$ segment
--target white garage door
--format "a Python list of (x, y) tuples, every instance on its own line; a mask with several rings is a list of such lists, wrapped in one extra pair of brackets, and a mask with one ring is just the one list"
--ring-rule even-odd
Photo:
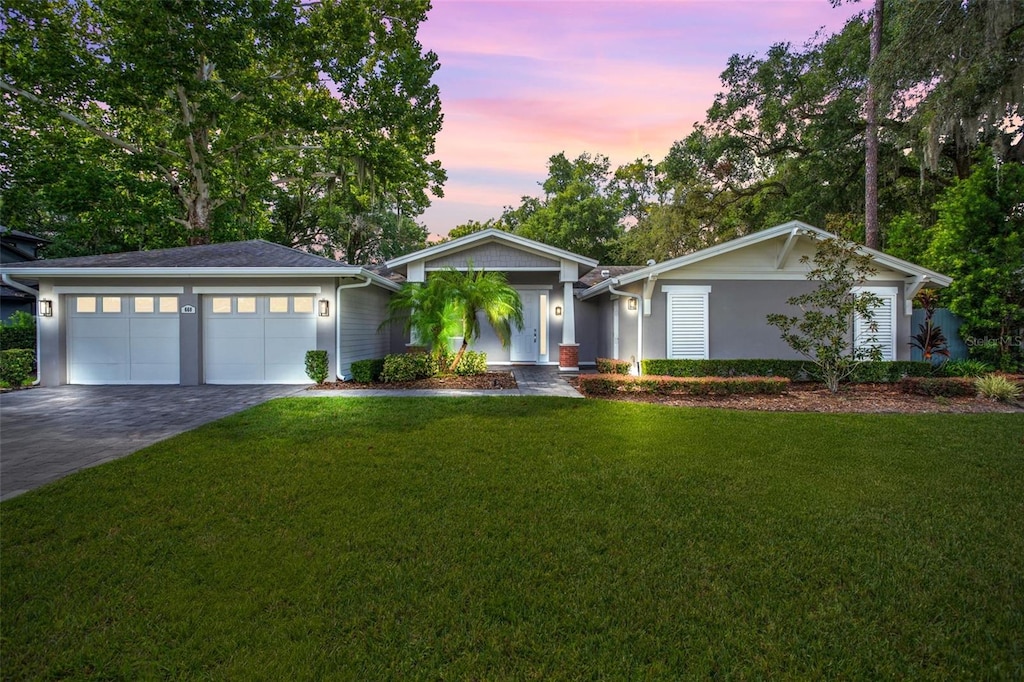
[(205, 382), (213, 384), (297, 384), (310, 382), (305, 372), (305, 353), (316, 348), (316, 316), (313, 297), (309, 295), (252, 296), (248, 295), (206, 295), (204, 299), (204, 354)]
[(67, 300), (68, 310), (68, 381), (72, 384), (178, 384), (180, 380), (178, 300), (176, 296), (144, 295), (69, 295)]

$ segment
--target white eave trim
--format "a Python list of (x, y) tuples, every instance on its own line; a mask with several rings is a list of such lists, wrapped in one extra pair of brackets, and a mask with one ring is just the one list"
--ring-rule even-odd
[[(657, 275), (758, 243), (788, 235), (787, 241), (801, 235), (813, 235), (823, 238), (838, 238), (833, 234), (799, 221), (791, 221), (786, 223), (720, 244), (683, 256), (647, 267), (619, 277), (616, 286), (622, 286), (645, 279), (652, 275)], [(875, 250), (860, 246), (860, 252), (871, 257), (875, 263), (906, 276), (924, 277), (937, 286), (947, 286), (953, 281), (949, 277)], [(607, 290), (609, 284), (607, 280), (586, 290), (579, 298), (586, 299), (597, 295)], [(745, 279), (742, 275), (734, 279)]]
[(127, 286), (90, 286), (86, 285), (64, 286), (53, 286), (53, 294), (137, 294), (141, 295), (148, 294), (184, 294), (184, 287), (176, 287), (172, 286), (164, 287), (142, 286), (137, 287)]

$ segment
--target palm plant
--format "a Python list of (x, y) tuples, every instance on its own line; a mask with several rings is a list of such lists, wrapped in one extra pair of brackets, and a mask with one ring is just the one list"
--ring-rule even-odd
[(521, 329), (524, 323), (521, 302), (517, 291), (509, 285), (503, 273), (475, 270), (470, 262), (465, 272), (450, 268), (432, 275), (426, 284), (408, 282), (392, 298), (388, 305), (389, 316), (381, 326), (402, 322), (406, 333), (412, 332), (419, 341), (430, 345), (433, 354), (442, 364), (454, 338), (462, 335), (462, 344), (447, 369), (454, 370), (462, 359), (470, 341), (478, 339), (481, 333), (481, 318), (486, 319), (505, 348), (510, 344), (512, 324)]
[(394, 294), (388, 304), (388, 315), (381, 327), (401, 322), (405, 333), (412, 333), (413, 338), (419, 343), (431, 346), (432, 353), (439, 359), (461, 331), (461, 317), (454, 301), (439, 287), (432, 284), (406, 283), (398, 292)]
[(451, 364), (453, 370), (458, 366), (468, 347), (470, 341), (478, 339), (481, 333), (481, 318), (485, 318), (505, 348), (511, 343), (512, 324), (521, 329), (524, 323), (521, 301), (518, 292), (507, 283), (504, 273), (495, 271), (475, 270), (470, 261), (465, 272), (450, 268), (435, 275), (431, 282), (443, 289), (454, 302), (461, 318), (463, 341)]

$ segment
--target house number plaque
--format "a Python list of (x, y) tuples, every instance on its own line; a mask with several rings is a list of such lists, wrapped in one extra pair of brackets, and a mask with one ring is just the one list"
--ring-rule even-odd
[(196, 308), (191, 305), (185, 305), (181, 307), (180, 313), (185, 314), (196, 314)]

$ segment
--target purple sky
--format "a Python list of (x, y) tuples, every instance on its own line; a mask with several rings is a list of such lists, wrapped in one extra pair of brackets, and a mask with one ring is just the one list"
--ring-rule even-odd
[(571, 159), (585, 151), (609, 156), (614, 167), (646, 154), (658, 161), (703, 118), (720, 87), (718, 77), (731, 54), (764, 53), (772, 43), (787, 41), (800, 46), (823, 27), (830, 33), (838, 31), (848, 17), (866, 8), (859, 4), (845, 4), (834, 10), (828, 0), (550, 0), (546, 1), (436, 0), (418, 36), (425, 49), (438, 53), (441, 68), (434, 78), (441, 91), (445, 125), (438, 137), (436, 155), (448, 172), (444, 199), (436, 199), (421, 218), (433, 235), (443, 235), (461, 222), (498, 217), (505, 205), (518, 205), (522, 195), (539, 195), (549, 156), (564, 151)]

